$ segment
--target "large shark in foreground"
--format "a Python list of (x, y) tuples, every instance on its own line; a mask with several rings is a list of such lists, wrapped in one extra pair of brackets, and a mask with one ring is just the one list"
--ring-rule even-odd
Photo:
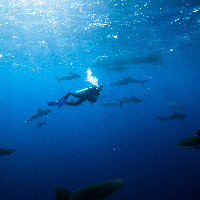
[(81, 77), (82, 76), (78, 74), (74, 74), (71, 72), (68, 73), (70, 74), (64, 77), (60, 78), (59, 79), (56, 75), (58, 81), (61, 82), (59, 81), (67, 80), (71, 80), (76, 79)]
[(16, 151), (16, 149), (6, 149), (0, 148), (0, 156), (7, 155), (10, 157), (10, 154)]
[(126, 78), (119, 80), (114, 83), (109, 84), (109, 85), (114, 86), (120, 86), (127, 85), (131, 83), (139, 83), (143, 86), (144, 83), (148, 81), (149, 80), (144, 80), (142, 81), (131, 78), (131, 76), (127, 77), (129, 78)]
[(189, 148), (195, 148), (200, 150), (200, 130), (199, 128), (196, 134), (197, 135), (193, 135), (186, 138), (182, 140), (178, 143), (177, 144), (178, 147)]
[(34, 119), (38, 119), (39, 117), (46, 116), (55, 109), (45, 109), (43, 110), (38, 108), (38, 112), (31, 116), (27, 121), (28, 123), (32, 120)]
[(120, 179), (114, 179), (116, 180), (112, 180), (98, 183), (88, 186), (81, 188), (72, 192), (69, 191), (62, 187), (55, 187), (54, 189), (54, 193), (56, 197), (56, 200), (103, 200), (110, 195), (119, 189), (124, 183), (124, 181)]
[(168, 117), (164, 117), (164, 118), (156, 116), (160, 121), (161, 119), (160, 123), (161, 122), (164, 120), (171, 120), (180, 119), (184, 120), (187, 116), (188, 118), (188, 116), (181, 114), (179, 114), (175, 112), (173, 113), (175, 114)]
[(130, 55), (127, 57), (119, 56), (112, 58), (111, 57), (103, 58), (102, 57), (95, 60), (93, 64), (94, 67), (104, 67), (120, 65), (140, 64), (147, 63), (155, 63), (157, 65), (162, 65), (163, 61), (162, 60), (162, 56), (161, 51), (155, 51), (157, 52), (149, 53), (139, 56), (130, 56)]

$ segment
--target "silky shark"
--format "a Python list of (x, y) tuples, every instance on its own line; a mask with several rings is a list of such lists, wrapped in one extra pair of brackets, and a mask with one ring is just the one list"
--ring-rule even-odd
[(107, 101), (103, 103), (102, 102), (101, 106), (108, 107), (121, 106), (119, 103), (109, 102), (111, 101)]
[(117, 99), (120, 103), (120, 105), (121, 107), (123, 103), (139, 103), (145, 101), (141, 99), (138, 99), (132, 96), (131, 98), (124, 97)]
[(118, 56), (113, 58), (109, 57), (97, 58), (94, 62), (93, 66), (96, 67), (114, 66), (119, 65), (124, 65), (137, 64), (150, 63), (154, 63), (157, 65), (162, 65), (163, 63), (163, 61), (161, 51), (157, 51), (153, 53), (148, 53), (141, 56), (130, 56), (130, 55), (127, 57), (122, 56)]
[(58, 81), (61, 82), (59, 81), (67, 80), (71, 80), (76, 79), (81, 77), (82, 76), (78, 74), (74, 74), (71, 72), (68, 73), (70, 74), (66, 76), (61, 78), (58, 78), (58, 76), (56, 76)]
[(184, 120), (187, 116), (188, 118), (188, 116), (181, 114), (177, 114), (179, 113), (174, 112), (174, 115), (170, 115), (172, 116), (161, 118), (163, 117), (156, 116), (160, 121), (161, 119), (160, 123), (161, 122), (164, 120), (171, 120), (180, 119)]
[(124, 181), (120, 179), (114, 179), (116, 180), (112, 180), (98, 183), (81, 188), (72, 192), (65, 189), (66, 188), (60, 187), (55, 187), (54, 189), (54, 193), (56, 197), (56, 200), (103, 200), (110, 195), (115, 192), (120, 188), (121, 188), (124, 183)]
[(177, 143), (178, 148), (179, 147), (188, 148), (195, 148), (200, 150), (200, 130), (199, 128), (196, 134), (197, 135), (193, 135), (186, 138)]
[(142, 81), (131, 78), (131, 76), (127, 77), (129, 78), (126, 78), (119, 80), (114, 83), (109, 84), (109, 85), (114, 86), (120, 86), (127, 85), (131, 83), (139, 83), (143, 86), (144, 83), (148, 81), (149, 80), (144, 80)]
[(31, 116), (27, 121), (28, 123), (32, 120), (34, 119), (38, 119), (40, 117), (45, 116), (49, 116), (47, 115), (55, 109), (45, 109), (43, 110), (38, 108), (38, 112)]
[(6, 150), (2, 148), (0, 148), (0, 156), (7, 155), (10, 157), (10, 154), (16, 151), (16, 149), (6, 149)]
[(183, 105), (182, 107), (177, 104), (173, 101), (167, 103), (170, 107), (181, 108), (179, 109), (183, 110)]

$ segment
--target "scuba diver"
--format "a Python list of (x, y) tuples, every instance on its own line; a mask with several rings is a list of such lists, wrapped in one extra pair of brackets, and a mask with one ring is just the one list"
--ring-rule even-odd
[[(47, 102), (48, 106), (56, 106), (60, 107), (64, 105), (64, 104), (68, 105), (75, 106), (82, 104), (83, 102), (88, 100), (91, 104), (96, 102), (99, 95), (100, 95), (100, 91), (103, 90), (103, 85), (99, 85), (101, 86), (94, 86), (83, 89), (75, 93), (73, 93), (69, 92), (58, 101), (54, 102)], [(67, 101), (67, 99), (71, 96), (72, 96), (79, 99), (75, 100), (77, 101), (71, 100), (73, 101)]]

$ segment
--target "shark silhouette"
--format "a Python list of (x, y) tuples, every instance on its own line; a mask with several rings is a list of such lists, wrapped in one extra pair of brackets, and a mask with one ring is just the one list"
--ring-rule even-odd
[(122, 106), (123, 103), (139, 103), (145, 101), (141, 99), (138, 99), (132, 96), (131, 98), (121, 97), (123, 98), (116, 99), (120, 102), (120, 106)]
[(55, 187), (54, 189), (54, 193), (56, 197), (56, 200), (103, 200), (110, 195), (119, 189), (124, 183), (124, 181), (120, 179), (114, 179), (116, 180), (112, 180), (98, 183), (88, 186), (81, 188), (72, 192), (69, 191), (62, 187)]
[(148, 81), (149, 80), (144, 80), (142, 81), (131, 78), (131, 76), (127, 77), (129, 78), (126, 78), (119, 80), (114, 83), (108, 84), (111, 86), (120, 86), (127, 85), (131, 83), (139, 83), (143, 86), (144, 83)]
[(70, 74), (66, 76), (61, 78), (58, 78), (58, 76), (56, 76), (58, 81), (61, 82), (59, 81), (67, 80), (71, 80), (76, 79), (81, 77), (82, 76), (78, 74), (74, 74), (71, 72), (68, 73)]
[(200, 150), (200, 130), (199, 128), (196, 134), (197, 135), (193, 135), (186, 138), (182, 140), (178, 143), (177, 142), (177, 146), (183, 148), (181, 147), (186, 148), (195, 148)]
[(6, 150), (2, 148), (0, 148), (0, 156), (7, 155), (10, 157), (10, 154), (16, 151), (16, 149), (6, 149)]
[(183, 110), (183, 106), (180, 106), (173, 101), (167, 103), (170, 107), (181, 108), (179, 109)]
[(31, 116), (27, 121), (28, 123), (32, 120), (34, 119), (38, 119), (39, 117), (46, 116), (55, 109), (45, 109), (43, 110), (38, 108), (38, 112)]
[(160, 121), (161, 119), (160, 123), (161, 122), (164, 120), (169, 120), (182, 119), (183, 120), (187, 117), (189, 117), (187, 115), (179, 114), (175, 112), (174, 111), (174, 115), (170, 115), (172, 116), (161, 118), (163, 117), (156, 116)]
[(119, 103), (109, 102), (111, 101), (107, 101), (103, 103), (102, 102), (101, 106), (108, 107), (120, 106), (120, 104)]

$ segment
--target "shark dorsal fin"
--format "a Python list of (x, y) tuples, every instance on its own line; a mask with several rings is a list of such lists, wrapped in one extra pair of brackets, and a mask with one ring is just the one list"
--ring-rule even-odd
[(69, 75), (72, 75), (73, 73), (69, 71)]
[(174, 114), (174, 115), (178, 115), (175, 111)]
[(42, 110), (43, 109), (38, 108), (38, 112), (39, 114)]
[(62, 187), (61, 187), (58, 186), (54, 188), (54, 193), (56, 197), (56, 200), (68, 200), (71, 193), (71, 192)]
[(196, 135), (200, 136), (200, 129), (198, 129)]

